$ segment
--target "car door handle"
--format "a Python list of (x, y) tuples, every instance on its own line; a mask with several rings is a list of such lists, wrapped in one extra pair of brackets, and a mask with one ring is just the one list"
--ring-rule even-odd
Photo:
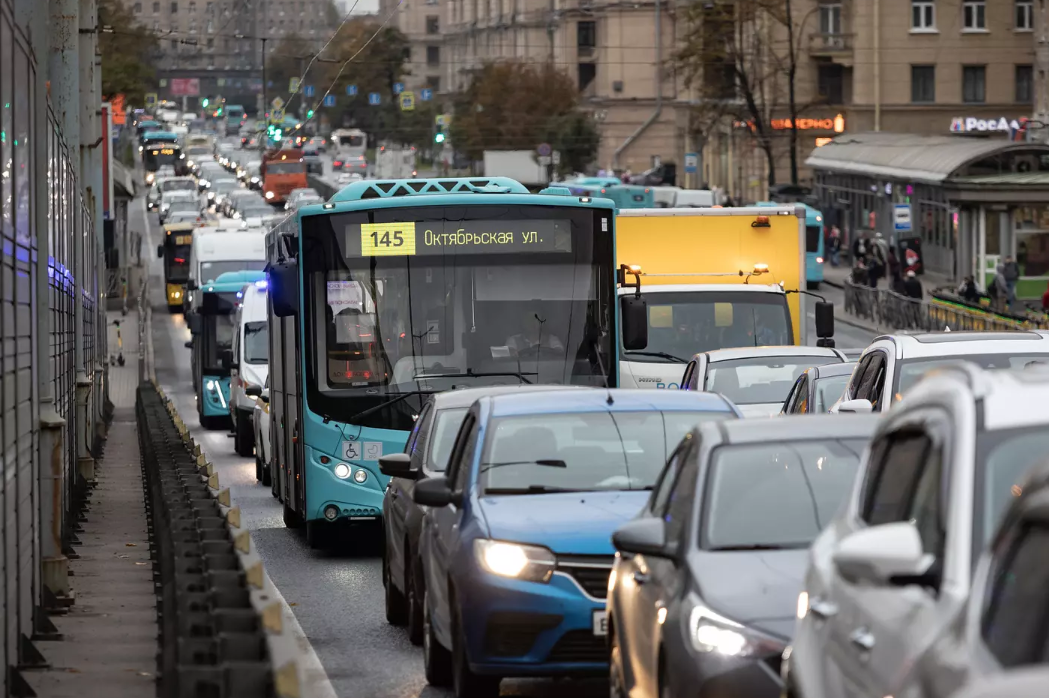
[(836, 604), (818, 599), (814, 599), (810, 604), (810, 612), (815, 616), (821, 619), (826, 620), (837, 614), (838, 608)]
[(642, 585), (646, 583), (650, 580), (650, 576), (643, 572), (639, 571), (635, 571), (632, 576), (634, 581), (636, 585)]
[(856, 647), (866, 652), (871, 651), (875, 644), (875, 639), (872, 633), (867, 628), (857, 628), (850, 636), (850, 642)]

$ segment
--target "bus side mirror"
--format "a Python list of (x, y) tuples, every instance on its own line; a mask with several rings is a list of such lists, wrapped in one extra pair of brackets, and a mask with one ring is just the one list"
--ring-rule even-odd
[(234, 361), (233, 354), (232, 350), (227, 349), (222, 351), (221, 356), (221, 367), (225, 369), (231, 369), (236, 367)]
[(158, 258), (162, 259), (164, 256), (164, 247), (163, 245), (159, 245), (157, 249), (157, 254)]
[(268, 282), (269, 296), (272, 302), (274, 314), (278, 317), (290, 317), (295, 315), (299, 306), (299, 284), (297, 264), (296, 260), (284, 260), (270, 265), (268, 271)]
[(191, 334), (199, 334), (202, 328), (202, 317), (196, 312), (191, 311), (186, 315), (187, 324), (190, 330)]
[(198, 290), (199, 287), (195, 279), (187, 279), (186, 286), (187, 290), (193, 291), (194, 290)]
[(833, 348), (835, 343), (832, 338), (834, 334), (834, 307), (832, 303), (817, 300), (814, 311), (816, 333), (819, 340), (817, 346)]
[(647, 303), (644, 297), (633, 295), (625, 295), (620, 297), (623, 346), (625, 350), (642, 350), (646, 348), (648, 343), (648, 330)]

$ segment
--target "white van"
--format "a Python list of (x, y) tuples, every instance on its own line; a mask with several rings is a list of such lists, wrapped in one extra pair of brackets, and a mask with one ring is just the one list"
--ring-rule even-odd
[(712, 190), (699, 190), (683, 189), (675, 192), (672, 208), (700, 208), (711, 207), (720, 204), (715, 194)]
[(268, 313), (266, 281), (259, 281), (245, 287), (241, 304), (236, 312), (232, 345), (233, 362), (231, 372), (229, 408), (233, 426), (235, 450), (239, 456), (250, 457), (254, 451), (253, 410), (267, 380), (269, 347), (268, 330)]
[(211, 228), (201, 228), (194, 234), (190, 254), (189, 278), (187, 282), (187, 310), (193, 307), (200, 294), (193, 292), (224, 273), (232, 271), (263, 270), (266, 266), (265, 237), (261, 230), (226, 230)]

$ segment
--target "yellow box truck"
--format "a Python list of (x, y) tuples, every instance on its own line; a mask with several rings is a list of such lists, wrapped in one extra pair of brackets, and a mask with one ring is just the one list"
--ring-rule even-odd
[[(626, 278), (637, 277), (638, 285), (620, 283), (619, 297), (640, 295), (645, 302), (648, 321), (647, 344), (642, 350), (620, 342), (620, 387), (677, 388), (686, 362), (696, 353), (722, 348), (807, 344), (805, 277), (805, 209), (787, 205), (772, 207), (618, 210), (616, 221), (616, 260)], [(833, 333), (832, 313), (827, 334), (825, 313), (833, 307), (823, 303), (821, 339)]]

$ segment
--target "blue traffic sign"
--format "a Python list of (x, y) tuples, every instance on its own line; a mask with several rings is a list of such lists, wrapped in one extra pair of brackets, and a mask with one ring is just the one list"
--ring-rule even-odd
[(329, 94), (325, 96), (323, 102), (323, 106), (328, 107), (334, 107), (336, 104), (336, 100), (334, 95)]
[(313, 97), (315, 93), (315, 88), (311, 85), (304, 85), (303, 88), (303, 95), (307, 97)]
[(424, 88), (420, 90), (420, 101), (431, 101), (433, 94), (433, 90), (430, 88)]
[(399, 82), (398, 83), (394, 83), (393, 88), (393, 94), (400, 94), (404, 89), (404, 84)]
[(381, 102), (381, 97), (380, 93), (369, 93), (368, 97), (368, 101), (370, 105), (379, 105)]
[(358, 89), (356, 85), (346, 85), (346, 92), (347, 96), (351, 96), (352, 97), (358, 95)]

